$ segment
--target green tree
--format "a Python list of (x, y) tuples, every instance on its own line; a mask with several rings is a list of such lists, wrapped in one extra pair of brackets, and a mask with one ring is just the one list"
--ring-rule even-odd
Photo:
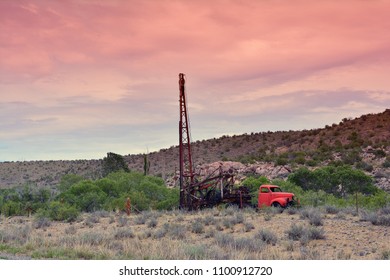
[(63, 201), (71, 205), (75, 205), (80, 211), (90, 212), (95, 211), (101, 209), (108, 195), (98, 186), (94, 182), (87, 180), (78, 183), (72, 186), (65, 192), (60, 195), (60, 201)]
[(64, 221), (71, 222), (76, 220), (79, 214), (79, 212), (76, 208), (76, 207), (68, 204), (57, 201), (53, 201), (51, 202), (50, 202), (46, 209), (42, 208), (37, 212), (37, 216), (40, 217), (48, 217), (53, 220), (60, 221)]
[(343, 196), (358, 192), (365, 194), (374, 194), (377, 190), (373, 183), (372, 178), (360, 170), (357, 170), (348, 165), (341, 166), (327, 166), (311, 171), (306, 168), (301, 168), (289, 175), (288, 180), (289, 181), (301, 187), (306, 191), (310, 190), (317, 191), (321, 190), (338, 196)]
[(258, 201), (258, 192), (261, 185), (265, 184), (269, 184), (269, 180), (264, 176), (257, 177), (253, 176), (249, 176), (251, 177), (247, 177), (242, 183), (242, 185), (248, 188), (249, 188), (250, 193), (251, 197), (252, 197), (251, 202), (253, 205), (257, 205)]
[(85, 178), (79, 175), (73, 174), (67, 174), (63, 176), (62, 177), (59, 184), (58, 185), (58, 189), (62, 192), (67, 191), (72, 185), (76, 184), (81, 181), (85, 180)]
[(316, 184), (314, 176), (312, 172), (308, 169), (304, 167), (302, 167), (293, 173), (289, 175), (288, 180), (289, 181), (299, 186), (304, 190), (316, 190), (318, 186)]
[(128, 172), (130, 171), (125, 161), (123, 156), (110, 152), (111, 153), (107, 153), (107, 157), (104, 158), (102, 166), (103, 170), (103, 175), (104, 177), (113, 172), (122, 171)]

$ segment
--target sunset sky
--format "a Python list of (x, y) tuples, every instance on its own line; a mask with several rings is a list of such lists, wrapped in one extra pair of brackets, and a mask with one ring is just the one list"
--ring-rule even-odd
[(103, 158), (108, 151), (121, 154), (144, 153), (178, 144), (179, 97), (178, 74), (185, 72), (193, 141), (229, 135), (255, 132), (319, 128), (339, 122), (345, 117), (358, 117), (364, 114), (382, 112), (390, 106), (390, 0), (290, 0), (195, 1), (71, 0), (0, 0), (0, 161)]

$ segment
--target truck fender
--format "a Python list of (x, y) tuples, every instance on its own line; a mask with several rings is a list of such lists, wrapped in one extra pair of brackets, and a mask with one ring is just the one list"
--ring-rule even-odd
[(286, 199), (284, 198), (278, 198), (276, 199), (275, 199), (271, 201), (271, 205), (276, 202), (277, 203), (282, 207), (286, 207), (287, 203)]

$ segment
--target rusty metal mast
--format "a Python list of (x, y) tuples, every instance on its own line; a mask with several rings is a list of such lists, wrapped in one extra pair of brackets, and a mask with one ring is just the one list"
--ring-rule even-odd
[(180, 72), (179, 77), (179, 83), (180, 97), (179, 101), (180, 105), (179, 137), (179, 168), (180, 176), (179, 180), (180, 188), (180, 208), (185, 209), (191, 209), (192, 202), (190, 186), (193, 182), (194, 175), (193, 171), (191, 150), (190, 135), (189, 123), (187, 106), (186, 101), (185, 87), (185, 83), (184, 74)]
[(190, 210), (194, 210), (206, 207), (211, 207), (220, 203), (225, 203), (236, 204), (242, 207), (249, 204), (251, 199), (249, 191), (246, 187), (234, 188), (234, 174), (230, 171), (223, 171), (221, 166), (205, 177), (201, 178), (198, 173), (196, 179), (193, 166), (191, 150), (190, 131), (187, 105), (186, 100), (184, 73), (179, 73), (180, 105), (179, 138), (179, 169), (180, 175), (179, 179), (180, 191), (180, 209)]

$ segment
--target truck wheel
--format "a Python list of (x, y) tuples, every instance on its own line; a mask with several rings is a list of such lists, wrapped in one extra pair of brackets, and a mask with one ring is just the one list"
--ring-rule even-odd
[(281, 208), (281, 206), (278, 202), (274, 202), (273, 204), (272, 202), (272, 206), (276, 208)]

